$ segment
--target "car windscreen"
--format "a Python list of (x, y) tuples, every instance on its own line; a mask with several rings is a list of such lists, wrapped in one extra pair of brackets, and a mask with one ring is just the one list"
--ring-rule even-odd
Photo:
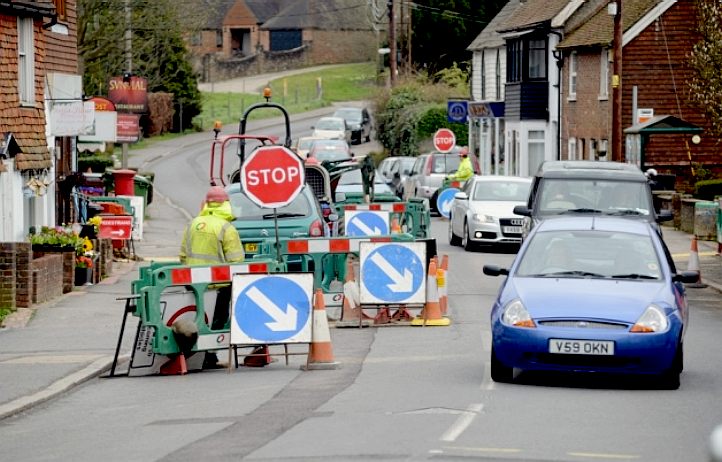
[[(243, 221), (261, 220), (266, 219), (270, 215), (271, 220), (273, 217), (273, 209), (265, 208), (260, 207), (249, 199), (242, 191), (237, 191), (229, 194), (233, 214), (236, 220)], [(309, 216), (312, 211), (311, 205), (305, 187), (292, 202), (285, 206), (277, 208), (277, 212), (279, 216), (285, 215), (289, 217), (294, 216)]]
[(610, 215), (627, 216), (649, 216), (653, 210), (647, 184), (643, 182), (623, 181), (607, 179), (603, 180), (595, 179), (572, 179), (544, 178), (537, 194), (537, 202), (536, 207), (540, 214), (556, 214), (574, 211), (591, 212)]
[(505, 201), (524, 202), (528, 198), (530, 187), (530, 183), (524, 183), (516, 181), (476, 181), (472, 195), (472, 200), (477, 201)]
[(661, 280), (660, 262), (650, 235), (645, 235), (613, 231), (585, 230), (583, 231), (549, 231), (537, 233), (531, 238), (525, 251), (520, 259), (515, 276), (526, 277), (590, 277), (643, 280)]
[(343, 118), (350, 122), (360, 123), (362, 119), (361, 111), (354, 109), (340, 109), (335, 112), (333, 116)]
[(345, 128), (342, 120), (339, 119), (323, 118), (318, 121), (315, 128), (321, 130), (344, 130)]
[[(352, 170), (342, 174), (339, 179), (338, 184), (341, 185), (355, 184), (359, 185), (363, 184), (361, 169), (357, 170)], [(381, 178), (376, 175), (374, 178), (374, 184), (385, 184)]]
[(317, 149), (315, 147), (312, 151), (313, 155), (319, 162), (328, 161), (336, 161), (350, 158), (350, 155), (348, 151), (337, 147), (329, 146), (325, 146)]
[(452, 173), (456, 172), (459, 166), (460, 162), (460, 157), (456, 155), (437, 154), (433, 155), (431, 160), (432, 164), (431, 173), (437, 173), (445, 174)]

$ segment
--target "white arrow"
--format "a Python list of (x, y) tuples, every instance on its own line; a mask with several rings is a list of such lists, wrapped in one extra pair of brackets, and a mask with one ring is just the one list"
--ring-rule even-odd
[(372, 229), (365, 224), (361, 219), (356, 218), (353, 222), (361, 231), (365, 235), (369, 236), (376, 235), (381, 235), (381, 231), (377, 226)]
[(410, 292), (413, 287), (413, 276), (408, 268), (404, 268), (404, 273), (402, 276), (380, 253), (376, 252), (371, 257), (372, 262), (373, 262), (392, 279), (393, 283), (386, 286), (393, 292)]
[(255, 287), (251, 287), (248, 291), (248, 297), (269, 315), (274, 319), (274, 322), (269, 322), (265, 324), (271, 331), (295, 331), (297, 323), (297, 310), (290, 304), (287, 305), (285, 312), (264, 294)]
[(449, 200), (442, 203), (442, 211), (443, 211), (448, 214), (449, 210), (450, 211), (453, 200)]
[(124, 231), (122, 230), (118, 230), (114, 231), (111, 231), (110, 234), (113, 235), (122, 236), (124, 235)]

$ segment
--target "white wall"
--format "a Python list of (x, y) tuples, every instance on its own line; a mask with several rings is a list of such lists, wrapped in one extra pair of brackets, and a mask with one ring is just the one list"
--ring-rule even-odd
[(21, 174), (14, 169), (14, 160), (3, 159), (3, 162), (6, 168), (5, 172), (0, 173), (0, 242), (20, 242), (25, 240), (24, 226), (25, 220), (23, 209), (23, 199), (22, 194), (23, 180)]

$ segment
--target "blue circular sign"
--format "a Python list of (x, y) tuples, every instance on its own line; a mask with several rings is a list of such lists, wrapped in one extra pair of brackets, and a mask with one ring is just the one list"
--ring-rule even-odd
[(348, 222), (346, 226), (346, 230), (345, 234), (348, 236), (362, 236), (385, 235), (389, 234), (388, 223), (378, 214), (370, 212), (363, 212), (354, 215)]
[(460, 191), (458, 188), (447, 188), (440, 193), (437, 198), (437, 202), (436, 207), (439, 212), (443, 217), (447, 218), (450, 216), (451, 206), (453, 202), (455, 194)]
[(423, 263), (415, 252), (409, 248), (398, 244), (385, 244), (370, 252), (364, 263), (361, 277), (366, 288), (372, 296), (382, 301), (391, 303), (404, 302), (415, 294), (420, 288), (425, 275)]
[(467, 116), (467, 102), (455, 101), (450, 101), (447, 105), (447, 116), (450, 121), (460, 123), (466, 122)]
[(275, 276), (268, 276), (249, 284), (238, 296), (234, 308), (234, 317), (239, 327), (248, 337), (270, 343), (281, 342), (297, 334), (308, 322), (311, 312), (311, 307), (309, 297), (305, 290), (295, 282), (287, 278)]

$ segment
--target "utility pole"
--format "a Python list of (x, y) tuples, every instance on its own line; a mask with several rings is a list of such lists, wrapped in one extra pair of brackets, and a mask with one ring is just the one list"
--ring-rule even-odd
[[(132, 18), (131, 13), (130, 0), (124, 0), (124, 7), (126, 26), (124, 37), (125, 45), (126, 69), (126, 74), (129, 80), (132, 73), (132, 41), (131, 20)], [(122, 158), (121, 163), (122, 169), (128, 169), (129, 146), (127, 142), (122, 142)]]
[(613, 69), (612, 84), (613, 98), (612, 102), (613, 106), (612, 121), (612, 161), (623, 161), (622, 142), (622, 76), (623, 46), (622, 42), (623, 38), (622, 21), (622, 0), (615, 0), (616, 9), (614, 13), (613, 31)]
[(389, 20), (389, 28), (388, 35), (390, 54), (389, 52), (390, 72), (390, 83), (392, 87), (396, 84), (397, 64), (396, 30), (395, 14), (394, 10), (395, 4), (394, 0), (387, 1)]

